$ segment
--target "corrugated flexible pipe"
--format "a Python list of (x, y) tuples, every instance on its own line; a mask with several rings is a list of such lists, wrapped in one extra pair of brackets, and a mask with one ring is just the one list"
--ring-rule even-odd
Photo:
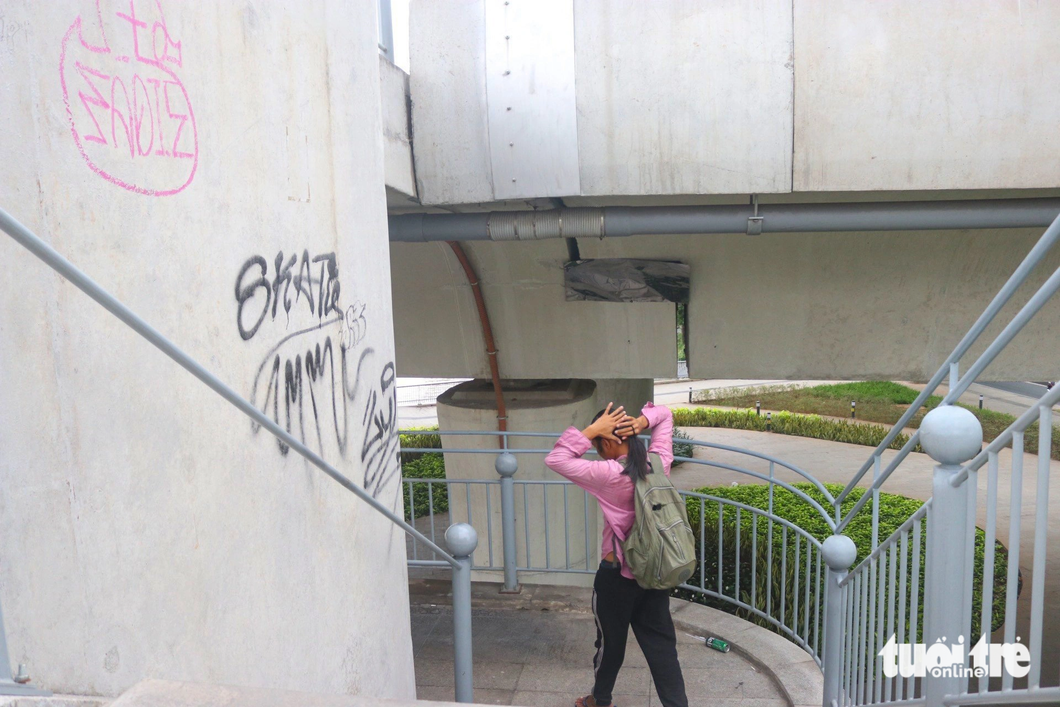
[(832, 232), (981, 229), (1049, 226), (1060, 211), (1060, 199), (1054, 198), (984, 200), (810, 204), (731, 205), (721, 206), (566, 208), (532, 211), (396, 215), (389, 218), (390, 241), (398, 242), (461, 241), (475, 240), (518, 241), (555, 238), (622, 237), (636, 235)]
[[(478, 277), (464, 250), (459, 242), (449, 240), (448, 244), (454, 252), (464, 271), (473, 293), (481, 324), (486, 347), (486, 352), (496, 399), (497, 409), (497, 425), (500, 432), (507, 432), (507, 414), (500, 377), (498, 360), (498, 351), (494, 341), (492, 330), (481, 289)], [(498, 444), (501, 449), (505, 448), (505, 437), (499, 435)]]

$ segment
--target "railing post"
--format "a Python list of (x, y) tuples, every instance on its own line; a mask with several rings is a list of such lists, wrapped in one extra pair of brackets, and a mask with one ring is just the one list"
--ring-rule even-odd
[(455, 701), (462, 703), (473, 703), (472, 625), (471, 620), (471, 577), (472, 557), (478, 542), (476, 530), (470, 525), (463, 522), (449, 526), (445, 534), (446, 545), (459, 565), (453, 568), (452, 592), (454, 631), (454, 659)]
[(515, 527), (514, 482), (513, 478), (517, 470), (518, 466), (516, 457), (507, 451), (499, 454), (495, 462), (495, 469), (500, 476), (501, 510), (504, 572), (504, 583), (501, 593), (520, 593), (517, 576), (517, 564)]
[[(920, 427), (920, 443), (929, 456), (937, 462), (933, 474), (933, 501), (928, 523), (927, 552), (925, 567), (924, 644), (930, 647), (940, 640), (947, 646), (959, 645), (961, 636), (965, 638), (964, 650), (969, 650), (974, 643), (969, 635), (970, 626), (964, 623), (966, 584), (972, 580), (969, 574), (972, 568), (966, 566), (968, 537), (968, 513), (975, 513), (975, 508), (969, 508), (967, 489), (962, 485), (955, 488), (951, 483), (952, 477), (960, 471), (963, 464), (975, 456), (982, 447), (982, 428), (977, 418), (967, 409), (948, 405), (936, 408), (926, 415)], [(939, 707), (944, 697), (961, 692), (963, 678), (944, 674), (934, 677), (929, 670), (924, 679), (924, 693), (927, 707)], [(970, 476), (966, 483), (975, 483), (975, 476)]]
[(825, 580), (824, 635), (822, 666), (824, 678), (823, 707), (831, 707), (834, 701), (839, 701), (841, 670), (843, 655), (843, 591), (839, 584), (846, 576), (857, 555), (857, 550), (853, 541), (845, 535), (833, 535), (825, 539), (822, 545), (822, 554), (827, 567)]

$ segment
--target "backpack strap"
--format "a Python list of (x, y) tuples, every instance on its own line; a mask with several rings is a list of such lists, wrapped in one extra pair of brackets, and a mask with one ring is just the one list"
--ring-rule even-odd
[(652, 467), (653, 472), (658, 472), (665, 473), (665, 467), (661, 458), (658, 454), (653, 452), (649, 454), (649, 461)]

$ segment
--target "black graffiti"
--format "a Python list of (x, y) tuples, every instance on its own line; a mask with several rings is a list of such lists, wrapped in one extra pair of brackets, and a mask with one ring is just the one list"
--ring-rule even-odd
[(361, 460), (364, 467), (364, 488), (375, 496), (399, 470), (399, 439), (397, 432), (396, 392), (394, 388), (395, 376), (395, 368), (393, 362), (388, 362), (382, 369), (378, 383), (368, 394), (362, 419), (362, 426), (364, 430), (364, 439), (361, 450)]
[[(356, 302), (342, 310), (339, 304), (340, 284), (336, 258), (332, 252), (311, 258), (307, 249), (300, 257), (277, 254), (270, 277), (269, 263), (259, 254), (248, 259), (240, 269), (235, 285), (237, 329), (244, 342), (253, 339), (267, 320), (274, 320), (282, 309), (286, 333), (293, 318), (306, 326), (282, 335), (260, 361), (252, 384), (251, 403), (306, 447), (318, 452), (325, 460), (336, 449), (344, 459), (351, 445), (350, 427), (360, 412), (360, 454), (364, 489), (377, 496), (400, 471), (394, 363), (388, 360), (380, 366), (373, 347), (362, 345), (369, 324), (364, 303)], [(281, 456), (290, 454), (289, 444), (276, 439)], [(252, 432), (260, 432), (260, 426), (252, 423)]]
[[(237, 325), (241, 338), (245, 341), (252, 339), (268, 315), (275, 320), (281, 303), (289, 321), (292, 308), (303, 301), (313, 316), (321, 322), (333, 312), (339, 312), (340, 286), (336, 256), (333, 252), (318, 255), (310, 259), (308, 250), (304, 250), (300, 259), (294, 254), (285, 260), (282, 250), (275, 257), (272, 281), (268, 276), (268, 263), (264, 257), (256, 255), (248, 259), (241, 268), (235, 282), (235, 298), (237, 302)], [(249, 318), (256, 318), (252, 326), (246, 327), (245, 308), (250, 309)], [(313, 278), (313, 271), (319, 263), (319, 277)]]
[[(295, 355), (294, 359), (283, 359), (278, 352), (272, 358), (272, 364), (266, 383), (263, 411), (295, 437), (306, 443), (306, 423), (308, 418), (318, 451), (324, 455), (322, 413), (330, 409), (333, 431), (341, 456), (345, 456), (347, 441), (347, 408), (349, 397), (337, 388), (335, 352), (331, 337), (327, 336), (323, 343)], [(288, 445), (277, 439), (281, 454), (287, 455), (289, 449)], [(341, 374), (345, 378), (345, 364)]]

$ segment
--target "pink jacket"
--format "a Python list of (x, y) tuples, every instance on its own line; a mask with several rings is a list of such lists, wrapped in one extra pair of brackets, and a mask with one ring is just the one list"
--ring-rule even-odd
[[(545, 460), (546, 465), (598, 499), (605, 523), (602, 533), (601, 558), (613, 550), (622, 564), (622, 575), (633, 580), (633, 576), (624, 560), (621, 543), (627, 536), (635, 520), (634, 501), (634, 483), (623, 473), (623, 462), (614, 460), (588, 460), (580, 458), (594, 446), (576, 427), (570, 427), (561, 436)], [(665, 407), (657, 407), (649, 402), (640, 413), (648, 420), (651, 431), (651, 439), (648, 449), (649, 453), (658, 453), (663, 463), (663, 471), (668, 477), (673, 462), (672, 439), (673, 424), (671, 411)]]

